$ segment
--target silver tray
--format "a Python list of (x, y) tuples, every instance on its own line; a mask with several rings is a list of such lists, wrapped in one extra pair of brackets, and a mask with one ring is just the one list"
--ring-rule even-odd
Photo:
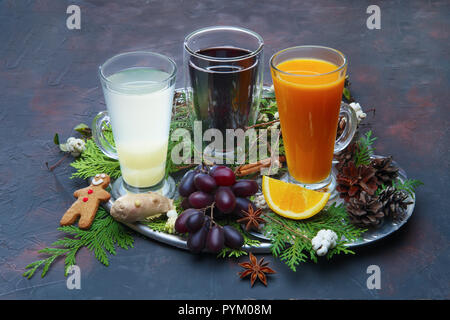
[[(399, 229), (408, 221), (412, 214), (415, 206), (415, 196), (409, 196), (408, 201), (412, 202), (408, 206), (404, 215), (403, 219), (398, 221), (386, 220), (378, 227), (370, 229), (364, 233), (360, 238), (354, 241), (347, 243), (347, 247), (351, 248), (363, 246), (385, 238)], [(182, 249), (188, 250), (187, 245), (186, 238), (182, 236), (155, 231), (146, 225), (139, 223), (123, 223), (128, 227), (145, 236), (154, 240)], [(270, 253), (271, 244), (269, 239), (260, 233), (254, 232), (248, 233), (255, 238), (261, 241), (260, 246), (251, 246), (245, 245), (242, 249), (246, 251), (250, 251), (254, 253)], [(393, 164), (399, 168), (399, 180), (403, 181), (407, 179), (406, 172), (393, 161)], [(101, 205), (109, 212), (114, 201), (113, 198), (106, 203)], [(339, 200), (333, 201), (339, 204), (343, 202), (340, 198)], [(88, 179), (89, 184), (92, 178)]]

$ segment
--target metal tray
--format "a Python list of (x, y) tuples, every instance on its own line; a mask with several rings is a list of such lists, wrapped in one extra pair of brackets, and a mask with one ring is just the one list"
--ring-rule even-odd
[[(408, 201), (412, 202), (407, 208), (403, 219), (399, 221), (385, 220), (383, 224), (376, 228), (370, 229), (363, 234), (362, 237), (354, 241), (348, 243), (347, 246), (350, 248), (358, 247), (370, 244), (386, 237), (398, 230), (408, 221), (412, 214), (415, 206), (415, 196), (413, 197), (409, 196)], [(182, 249), (188, 250), (185, 237), (156, 231), (141, 223), (124, 223), (130, 228), (154, 240)], [(262, 242), (259, 246), (244, 246), (243, 250), (255, 253), (270, 253), (270, 248), (271, 246), (270, 239), (266, 238), (263, 234), (255, 232), (250, 232), (250, 235)], [(393, 161), (393, 164), (399, 168), (399, 180), (403, 181), (407, 179), (406, 172)], [(114, 200), (112, 199), (102, 205), (105, 209), (109, 212)], [(343, 203), (340, 198), (336, 203)], [(87, 180), (90, 184), (91, 178)]]

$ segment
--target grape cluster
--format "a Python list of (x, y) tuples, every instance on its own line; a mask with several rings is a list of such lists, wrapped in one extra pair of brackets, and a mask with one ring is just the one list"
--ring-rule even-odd
[(217, 165), (210, 167), (203, 165), (195, 169), (188, 171), (182, 179), (179, 186), (179, 193), (184, 199), (181, 204), (184, 210), (178, 217), (175, 224), (175, 230), (179, 233), (189, 233), (187, 244), (189, 249), (193, 252), (199, 253), (205, 248), (212, 252), (219, 252), (225, 246), (235, 249), (242, 247), (244, 240), (242, 234), (231, 226), (220, 226), (213, 220), (232, 216), (243, 217), (242, 210), (247, 211), (250, 205), (256, 210), (256, 206), (246, 197), (254, 195), (258, 190), (258, 184), (252, 180), (236, 180), (235, 174), (229, 167), (222, 165)]

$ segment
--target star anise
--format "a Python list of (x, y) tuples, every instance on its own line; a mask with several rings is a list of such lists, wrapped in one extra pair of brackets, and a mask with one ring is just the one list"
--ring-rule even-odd
[(249, 253), (250, 260), (249, 262), (245, 262), (238, 264), (247, 270), (238, 273), (241, 279), (246, 277), (250, 275), (251, 284), (252, 288), (257, 278), (267, 287), (267, 279), (266, 274), (272, 274), (277, 273), (266, 265), (270, 264), (268, 262), (264, 262), (264, 257), (258, 262), (256, 257), (251, 253)]
[(245, 223), (246, 225), (246, 230), (249, 231), (252, 229), (256, 231), (258, 231), (260, 226), (260, 223), (265, 223), (266, 221), (262, 218), (260, 217), (263, 212), (261, 208), (254, 210), (252, 205), (249, 204), (248, 209), (247, 211), (242, 210), (242, 212), (244, 216), (243, 218), (237, 220), (238, 223)]

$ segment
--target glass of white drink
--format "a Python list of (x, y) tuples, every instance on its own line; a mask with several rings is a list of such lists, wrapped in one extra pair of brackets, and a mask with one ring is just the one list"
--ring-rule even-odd
[[(168, 197), (173, 195), (175, 188), (173, 180), (170, 176), (165, 179), (165, 169), (176, 73), (177, 68), (175, 62), (166, 56), (150, 52), (131, 52), (117, 55), (106, 61), (99, 69), (107, 111), (100, 112), (95, 118), (93, 125), (93, 136), (98, 146), (103, 153), (111, 158), (119, 160), (122, 176), (113, 183), (112, 190), (112, 195), (116, 198), (128, 192), (137, 193), (152, 191), (157, 191)], [(111, 145), (104, 135), (105, 126), (111, 125), (114, 138), (115, 146)]]

